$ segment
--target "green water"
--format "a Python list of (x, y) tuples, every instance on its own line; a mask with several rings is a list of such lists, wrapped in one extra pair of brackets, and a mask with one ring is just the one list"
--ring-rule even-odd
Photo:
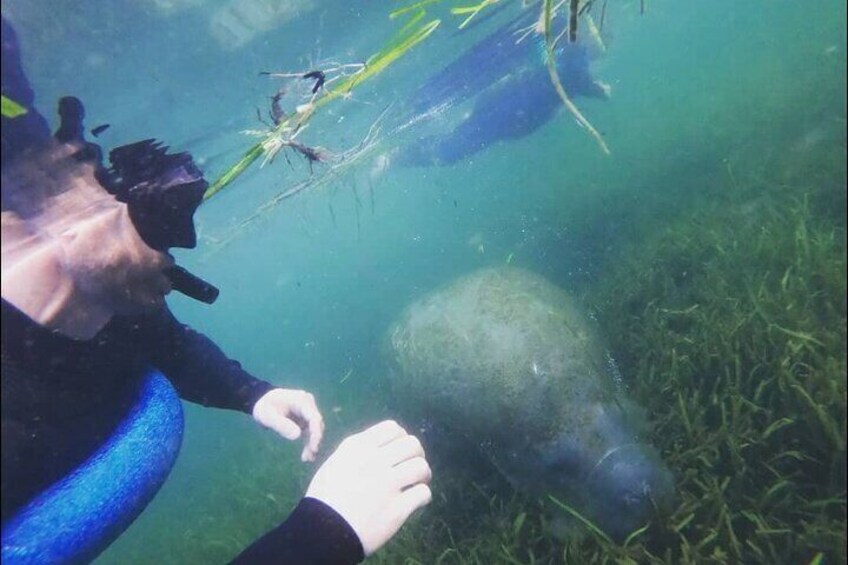
[[(435, 468), (434, 502), (373, 560), (390, 563), (587, 562), (809, 562), (821, 553), (827, 563), (845, 563), (846, 286), (846, 6), (838, 0), (684, 3), (648, 0), (643, 15), (637, 1), (609, 0), (605, 25), (607, 53), (592, 64), (595, 76), (613, 85), (610, 100), (576, 100), (612, 149), (607, 157), (563, 110), (528, 137), (496, 143), (453, 167), (403, 168), (392, 163), (378, 172), (376, 159), (410, 139), (386, 136), (378, 150), (334, 182), (289, 199), (220, 246), (259, 205), (309, 173), (300, 163), (293, 172), (283, 160), (247, 173), (197, 213), (201, 244), (177, 260), (222, 288), (221, 299), (211, 308), (175, 296), (168, 300), (179, 319), (205, 332), (252, 373), (280, 385), (314, 391), (327, 421), (326, 454), (345, 435), (386, 416), (402, 417), (386, 386), (380, 348), (383, 334), (405, 305), (462, 274), (506, 262), (535, 271), (582, 298), (597, 316), (632, 393), (655, 424), (651, 439), (675, 472), (680, 497), (678, 510), (624, 547), (612, 548), (591, 536), (567, 544), (547, 533), (539, 502), (450, 464)], [(76, 94), (87, 104), (88, 125), (113, 124), (98, 141), (109, 147), (153, 135), (202, 159), (209, 179), (227, 169), (254, 140), (240, 131), (265, 127), (255, 117), (278, 86), (257, 71), (307, 69), (315, 60), (358, 61), (377, 51), (400, 25), (387, 16), (400, 3), (263, 2), (296, 10), (235, 46), (212, 31), (225, 1), (149, 2), (130, 3), (4, 2), (3, 12), (19, 30), (26, 69), (45, 115), (63, 94)], [(223, 563), (285, 516), (304, 490), (313, 469), (297, 461), (299, 450), (258, 428), (244, 415), (188, 406), (183, 451), (167, 483), (145, 513), (99, 560), (103, 563)], [(374, 80), (318, 116), (301, 139), (338, 151), (354, 146), (389, 102), (388, 123), (402, 122), (402, 100), (453, 57), (492, 30), (497, 18), (458, 34), (459, 19), (431, 7), (444, 21), (436, 33)]]

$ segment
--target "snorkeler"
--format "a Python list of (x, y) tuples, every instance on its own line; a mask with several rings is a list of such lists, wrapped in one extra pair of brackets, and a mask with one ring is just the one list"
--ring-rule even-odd
[[(444, 166), (463, 161), (498, 142), (517, 139), (530, 135), (554, 117), (562, 107), (562, 102), (551, 82), (539, 37), (521, 37), (527, 28), (534, 29), (535, 10), (523, 10), (518, 17), (488, 35), (423, 83), (409, 98), (407, 103), (412, 115), (409, 122), (446, 114), (447, 110), (469, 102), (470, 108), (462, 107), (461, 115), (446, 131), (420, 136), (412, 142), (400, 147), (393, 161), (404, 166)], [(602, 99), (609, 99), (610, 87), (592, 77), (590, 66), (595, 53), (587, 42), (564, 42), (554, 50), (557, 71), (569, 96)]]
[[(62, 124), (54, 137), (33, 105), (34, 96), (22, 71), (15, 31), (2, 19), (2, 94), (27, 108), (26, 115), (2, 118), (2, 511), (4, 554), (22, 549), (6, 528), (39, 494), (78, 470), (103, 446), (132, 410), (133, 397), (149, 367), (160, 370), (184, 400), (208, 406), (244, 412), (288, 440), (305, 439), (300, 459), (313, 462), (320, 447), (325, 424), (313, 396), (306, 391), (278, 388), (249, 374), (205, 336), (178, 322), (163, 299), (172, 288), (182, 287), (211, 302), (217, 294), (175, 267), (170, 247), (194, 248), (196, 237), (192, 217), (208, 185), (188, 153), (172, 154), (150, 139), (111, 151), (111, 168), (102, 165), (100, 148), (84, 140), (84, 108), (78, 98), (64, 97), (59, 105)], [(430, 471), (420, 442), (395, 423), (388, 420), (347, 438), (316, 472), (304, 498), (287, 520), (247, 549), (237, 560), (245, 562), (354, 563), (377, 550), (399, 529), (413, 511), (430, 502)], [(39, 535), (48, 538), (66, 524), (57, 521)]]

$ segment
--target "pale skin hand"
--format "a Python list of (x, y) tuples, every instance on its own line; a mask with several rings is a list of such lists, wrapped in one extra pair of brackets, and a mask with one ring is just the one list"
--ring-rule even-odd
[(395, 534), (415, 510), (429, 503), (433, 497), (428, 484), (431, 478), (431, 470), (425, 458), (423, 447), (418, 439), (410, 435), (394, 421), (387, 420), (345, 439), (315, 474), (305, 495), (320, 500), (335, 510), (351, 527), (357, 535), (367, 556), (371, 555)]
[(302, 462), (314, 461), (322, 440), (324, 429), (323, 417), (318, 409), (313, 395), (303, 390), (294, 390), (278, 388), (270, 391), (261, 397), (255, 404), (252, 411), (253, 418), (263, 426), (275, 431), (284, 438), (290, 440), (296, 440), (305, 433), (305, 443), (301, 456)]

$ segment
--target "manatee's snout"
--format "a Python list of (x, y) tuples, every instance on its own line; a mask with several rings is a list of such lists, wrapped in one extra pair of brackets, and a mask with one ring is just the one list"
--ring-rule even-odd
[[(654, 448), (639, 441), (633, 434), (622, 432), (621, 422), (614, 418), (596, 419), (603, 424), (594, 426), (595, 435), (575, 433), (573, 428), (564, 432), (537, 452), (539, 465), (526, 465), (535, 459), (530, 457), (520, 459), (525, 465), (525, 474), (534, 477), (544, 485), (543, 490), (565, 503), (590, 520), (609, 536), (620, 542), (633, 532), (671, 510), (675, 498), (673, 476)], [(586, 449), (588, 443), (592, 449)]]
[(598, 461), (586, 479), (593, 498), (592, 505), (596, 510), (595, 514), (605, 532), (615, 539), (622, 540), (629, 534), (670, 509), (674, 501), (674, 487), (672, 474), (652, 448), (643, 444), (633, 443), (610, 449)]

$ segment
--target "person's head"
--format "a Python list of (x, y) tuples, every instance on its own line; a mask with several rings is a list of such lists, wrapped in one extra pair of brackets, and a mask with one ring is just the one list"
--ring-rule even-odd
[[(170, 286), (163, 270), (174, 263), (164, 250), (155, 250), (145, 242), (134, 225), (128, 205), (109, 193), (97, 179), (97, 163), (78, 159), (80, 143), (52, 143), (3, 169), (4, 272), (11, 272), (17, 262), (51, 258), (54, 268), (41, 270), (45, 276), (67, 276), (74, 286), (74, 291), (116, 313), (134, 313), (144, 308), (161, 305)], [(28, 248), (29, 254), (11, 252)], [(5, 230), (14, 223), (19, 229)]]
[[(47, 123), (34, 106), (34, 94), (23, 72), (15, 31), (3, 17), (2, 82), (4, 98), (2, 137), (2, 190), (0, 194), (3, 234), (3, 298), (14, 291), (16, 301), (55, 312), (83, 293), (92, 295), (91, 307), (101, 306), (101, 320), (109, 310), (120, 312), (160, 303), (170, 286), (163, 270), (174, 265), (166, 251), (171, 247), (193, 247), (197, 244), (192, 217), (208, 185), (188, 153), (167, 155), (167, 149), (151, 139), (112, 150), (110, 168), (103, 167), (101, 147), (85, 140), (85, 106), (73, 95), (60, 98), (57, 110), (62, 124), (52, 137)], [(169, 269), (175, 288), (206, 303), (214, 301), (218, 290), (180, 268)], [(22, 112), (6, 115), (5, 96), (23, 108)], [(26, 282), (37, 276), (39, 286)]]

